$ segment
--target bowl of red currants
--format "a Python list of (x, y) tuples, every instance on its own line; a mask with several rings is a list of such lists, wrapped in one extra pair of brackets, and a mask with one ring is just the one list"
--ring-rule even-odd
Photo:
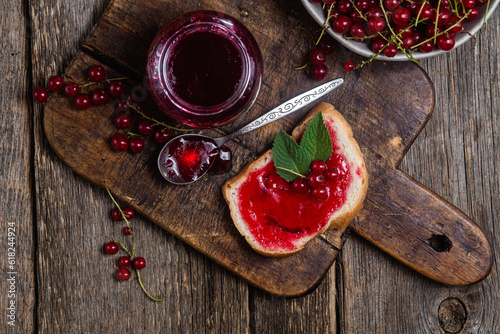
[(301, 0), (306, 9), (318, 24), (327, 27), (326, 31), (340, 43), (350, 50), (365, 57), (391, 61), (417, 60), (438, 55), (457, 47), (464, 43), (474, 35), (494, 12), (500, 0), (348, 0)]

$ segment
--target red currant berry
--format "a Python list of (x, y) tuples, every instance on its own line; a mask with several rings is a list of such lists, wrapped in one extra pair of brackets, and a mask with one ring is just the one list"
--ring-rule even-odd
[(89, 70), (89, 79), (93, 82), (101, 82), (105, 80), (106, 76), (105, 71), (103, 67), (99, 65), (94, 65), (96, 66), (92, 66)]
[(479, 15), (479, 11), (478, 11), (477, 7), (473, 7), (468, 14), (466, 18), (467, 21), (472, 21), (476, 19)]
[(371, 48), (374, 53), (378, 53), (384, 47), (386, 43), (382, 38), (377, 38), (373, 40), (371, 44)]
[(461, 32), (463, 28), (463, 25), (459, 18), (455, 16), (453, 16), (450, 20), (449, 26), (451, 29), (447, 32), (455, 34)]
[(325, 34), (320, 41), (317, 46), (317, 48), (321, 50), (326, 55), (332, 54), (335, 48), (335, 42), (333, 38), (329, 35), (327, 35)]
[(114, 255), (118, 253), (119, 249), (119, 245), (115, 242), (111, 241), (112, 242), (108, 242), (105, 246), (105, 252), (110, 255)]
[(329, 195), (328, 189), (325, 187), (319, 187), (312, 190), (312, 196), (317, 199), (320, 200), (324, 200), (328, 199)]
[(407, 36), (409, 37), (404, 37), (402, 40), (402, 47), (404, 48), (408, 48), (412, 47), (415, 43), (413, 37), (411, 36)]
[[(355, 23), (361, 24), (364, 23), (364, 20), (360, 13), (356, 11), (354, 11), (350, 13), (349, 16), (354, 26)], [(351, 28), (349, 29), (352, 29), (352, 25)]]
[[(358, 23), (354, 23), (351, 27), (350, 29), (350, 33), (353, 37), (362, 38), (365, 36), (365, 30), (362, 24)], [(355, 12), (354, 12), (352, 13), (357, 13)]]
[(118, 98), (122, 96), (126, 92), (126, 88), (125, 84), (121, 81), (112, 81), (109, 86), (108, 89), (109, 94), (111, 97)]
[(424, 43), (419, 46), (419, 49), (421, 52), (428, 53), (432, 51), (433, 51), (434, 47), (434, 43), (431, 41), (429, 41)]
[(95, 105), (104, 105), (109, 101), (110, 97), (108, 93), (102, 89), (96, 89), (91, 95), (92, 103)]
[(91, 100), (89, 96), (86, 94), (78, 94), (75, 99), (74, 104), (76, 108), (80, 110), (84, 110), (90, 108), (91, 104)]
[(326, 179), (325, 178), (324, 174), (318, 171), (312, 171), (308, 176), (308, 181), (309, 185), (313, 188), (316, 188), (324, 184)]
[(356, 8), (360, 11), (363, 12), (368, 9), (370, 4), (369, 3), (367, 0), (357, 0), (355, 3)]
[(449, 21), (451, 16), (449, 11), (448, 10), (444, 8), (440, 8), (439, 10), (439, 14), (438, 15), (436, 10), (435, 12), (434, 10), (433, 21), (435, 24), (437, 19), (437, 26), (441, 26), (439, 27), (446, 25)]
[(344, 65), (344, 69), (348, 72), (352, 71), (353, 69), (354, 71), (355, 65), (352, 61), (346, 61)]
[(388, 45), (384, 50), (384, 55), (387, 57), (394, 57), (397, 53), (397, 47), (394, 45)]
[(111, 141), (111, 145), (113, 149), (114, 150), (119, 152), (127, 150), (128, 146), (128, 141), (126, 136), (124, 135), (118, 134), (113, 137)]
[(486, 4), (489, 3), (489, 0), (476, 0), (476, 4), (477, 6), (481, 6)]
[(133, 209), (129, 207), (125, 207), (122, 211), (123, 211), (123, 213), (127, 219), (128, 220), (130, 220), (134, 218), (135, 216), (135, 211)]
[(292, 186), (293, 189), (298, 193), (305, 193), (309, 192), (310, 188), (310, 187), (307, 181), (303, 178), (297, 178), (299, 179), (294, 180)]
[(124, 113), (120, 113), (115, 116), (114, 121), (115, 126), (120, 129), (124, 129), (129, 128), (132, 122), (132, 117), (128, 114)]
[(326, 171), (327, 167), (326, 163), (320, 160), (316, 160), (312, 162), (311, 167), (311, 171), (318, 171), (322, 173), (325, 171)]
[(160, 130), (156, 130), (154, 134), (154, 137), (155, 141), (161, 144), (164, 144), (168, 142), (171, 138), (171, 134), (169, 130), (167, 129), (164, 129)]
[(325, 176), (328, 181), (335, 181), (339, 179), (339, 173), (337, 169), (335, 168), (330, 168), (332, 169), (328, 169), (325, 173)]
[[(415, 2), (404, 1), (403, 6), (409, 10), (411, 15), (415, 16), (418, 15), (418, 11), (417, 9), (419, 4)], [(442, 0), (441, 0), (442, 2), (444, 1)], [(447, 0), (443, 0), (445, 1)]]
[(325, 55), (322, 51), (318, 49), (313, 49), (309, 55), (309, 62), (314, 66), (316, 66), (324, 64), (326, 60), (326, 56)]
[(396, 26), (394, 30), (395, 34), (400, 36), (400, 38), (409, 37), (411, 37), (413, 34), (413, 29), (407, 24), (404, 25)]
[(346, 14), (350, 13), (353, 9), (353, 7), (350, 1), (348, 0), (340, 0), (340, 1), (337, 6), (337, 8), (342, 14)]
[(124, 268), (119, 268), (116, 274), (116, 277), (118, 280), (127, 281), (131, 278), (131, 273), (129, 269)]
[(425, 32), (426, 36), (431, 37), (439, 34), (443, 31), (443, 27), (438, 26), (436, 30), (435, 24), (429, 23), (425, 28)]
[(392, 11), (393, 11), (398, 8), (400, 4), (399, 0), (384, 0), (384, 5), (387, 10)]
[(48, 88), (53, 91), (59, 91), (63, 89), (64, 87), (64, 83), (63, 79), (59, 76), (53, 76), (49, 79), (48, 84)]
[(114, 208), (112, 212), (112, 216), (113, 220), (118, 221), (122, 221), (123, 219), (123, 217), (119, 209), (118, 208)]
[(437, 36), (437, 39), (436, 43), (439, 48), (444, 51), (448, 51), (452, 49), (455, 45), (455, 37), (451, 34), (446, 33), (441, 35)]
[(419, 21), (426, 21), (430, 19), (434, 16), (434, 12), (433, 7), (426, 2), (422, 4), (417, 8), (417, 13)]
[(130, 257), (126, 256), (121, 256), (117, 263), (120, 268), (129, 268), (132, 263)]
[(375, 6), (370, 6), (372, 7), (369, 7), (365, 14), (365, 16), (367, 20), (371, 19), (375, 17), (379, 17), (383, 16), (383, 12), (382, 11), (379, 7)]
[(468, 9), (472, 9), (476, 4), (476, 0), (461, 0), (460, 2), (463, 4), (464, 8)]
[(383, 18), (379, 17), (376, 17), (369, 19), (367, 23), (367, 35), (373, 35), (376, 33), (380, 32), (384, 29), (385, 25), (385, 21)]
[(314, 66), (311, 69), (311, 70), (310, 74), (312, 78), (313, 79), (318, 81), (323, 80), (326, 76), (328, 72), (328, 68), (323, 64), (324, 65)]
[(126, 226), (123, 230), (124, 235), (129, 236), (132, 234), (132, 228), (127, 227)]
[(344, 15), (341, 15), (337, 17), (337, 18), (334, 22), (333, 27), (334, 31), (340, 34), (345, 34), (350, 28), (352, 24), (352, 22), (350, 18)]
[(38, 87), (33, 90), (33, 97), (35, 100), (36, 101), (40, 103), (44, 103), (48, 100), (49, 96), (48, 90), (42, 87)]
[(142, 257), (138, 257), (133, 260), (133, 267), (138, 270), (143, 269), (146, 265), (146, 260)]
[(397, 25), (402, 25), (407, 24), (410, 18), (410, 12), (407, 8), (403, 7), (400, 7), (395, 10), (394, 11), (392, 15), (392, 21)]
[(127, 102), (123, 100), (118, 100), (120, 101), (115, 101), (113, 104), (114, 110), (118, 112), (129, 113), (129, 107), (127, 106)]
[(131, 151), (135, 153), (139, 153), (143, 151), (144, 149), (144, 143), (143, 139), (139, 138), (132, 138), (129, 143), (129, 147)]
[(140, 135), (144, 136), (148, 136), (154, 133), (153, 123), (148, 120), (141, 120), (137, 126), (137, 130)]
[(422, 32), (417, 30), (417, 32), (416, 30), (412, 36), (414, 40), (414, 43), (417, 44), (418, 44), (423, 41), (424, 36)]
[(64, 94), (70, 97), (75, 97), (80, 91), (79, 85), (73, 82), (67, 82), (64, 87)]

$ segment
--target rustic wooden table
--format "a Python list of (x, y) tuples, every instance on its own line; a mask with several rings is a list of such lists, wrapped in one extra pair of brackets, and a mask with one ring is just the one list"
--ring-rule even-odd
[[(481, 283), (466, 287), (451, 287), (436, 283), (414, 272), (356, 235), (351, 235), (336, 263), (316, 290), (306, 296), (293, 299), (277, 298), (256, 289), (145, 219), (135, 218), (136, 238), (148, 260), (144, 275), (149, 291), (167, 298), (165, 302), (157, 303), (147, 299), (135, 282), (119, 283), (115, 281), (112, 260), (102, 255), (102, 246), (109, 237), (118, 234), (121, 228), (109, 223), (110, 201), (105, 191), (92, 185), (76, 174), (56, 157), (45, 139), (42, 121), (42, 106), (32, 102), (31, 91), (52, 75), (63, 71), (107, 4), (109, 0), (71, 0), (5, 1), (1, 17), (1, 103), (0, 122), (3, 138), (0, 145), (0, 238), (3, 250), (0, 259), (0, 297), (1, 303), (0, 332), (19, 333), (35, 332), (52, 333), (72, 332), (91, 333), (109, 332), (216, 333), (500, 333), (500, 280), (496, 261), (491, 275)], [(500, 19), (498, 10), (476, 37), (458, 49), (445, 55), (423, 61), (421, 65), (435, 83), (436, 107), (433, 116), (403, 161), (401, 169), (464, 211), (484, 230), (496, 255), (500, 252), (499, 222), (500, 218), (500, 51), (497, 40), (500, 36)], [(299, 4), (280, 0), (273, 3), (288, 13), (291, 19), (305, 19), (306, 14)], [(8, 249), (8, 227), (15, 227), (15, 274), (10, 273)], [(244, 7), (246, 1), (236, 1), (234, 6)], [(8, 324), (15, 314), (15, 328)], [(15, 311), (8, 303), (16, 300)]]

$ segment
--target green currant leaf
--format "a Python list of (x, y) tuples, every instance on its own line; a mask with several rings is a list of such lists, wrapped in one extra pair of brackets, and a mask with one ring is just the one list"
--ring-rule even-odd
[(273, 146), (273, 161), (279, 175), (289, 181), (293, 181), (299, 177), (305, 177), (312, 162), (309, 154), (300, 146), (297, 143), (294, 139), (281, 130), (276, 137)]
[(311, 157), (311, 162), (316, 160), (320, 160), (325, 161), (331, 157), (333, 151), (331, 138), (327, 127), (325, 123), (321, 111), (312, 119), (310, 123), (306, 129), (302, 138), (300, 146), (304, 148), (308, 153)]

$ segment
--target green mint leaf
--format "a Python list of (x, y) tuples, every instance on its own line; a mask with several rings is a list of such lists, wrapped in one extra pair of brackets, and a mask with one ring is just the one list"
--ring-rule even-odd
[(321, 111), (313, 118), (305, 131), (303, 136), (301, 142), (300, 146), (304, 148), (308, 153), (311, 157), (311, 161), (320, 160), (325, 161), (331, 157), (333, 151), (332, 147), (332, 143), (329, 131), (325, 123)]
[(308, 153), (301, 147), (297, 143), (294, 139), (281, 130), (276, 137), (273, 146), (273, 161), (279, 175), (283, 178), (289, 181), (293, 181), (299, 177), (306, 177), (309, 167), (312, 162)]

